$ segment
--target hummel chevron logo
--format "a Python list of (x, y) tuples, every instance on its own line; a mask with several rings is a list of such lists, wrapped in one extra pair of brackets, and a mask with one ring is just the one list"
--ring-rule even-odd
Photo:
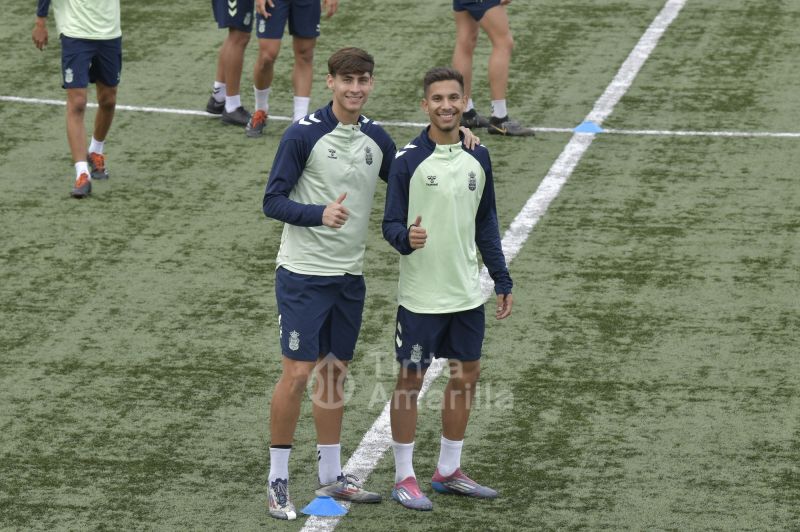
[(237, 12), (237, 0), (228, 0), (228, 12), (230, 16), (235, 16)]
[(401, 150), (400, 150), (396, 153), (395, 158), (398, 158), (406, 153), (406, 150), (412, 149), (417, 147), (418, 146), (409, 143)]

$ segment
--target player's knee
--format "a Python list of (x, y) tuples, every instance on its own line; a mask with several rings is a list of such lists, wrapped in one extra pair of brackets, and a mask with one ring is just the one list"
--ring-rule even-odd
[(509, 54), (513, 51), (514, 47), (514, 40), (511, 34), (509, 33), (502, 37), (497, 39), (493, 42), (493, 46), (497, 49), (505, 52)]
[(85, 94), (76, 94), (74, 95), (69, 95), (67, 102), (67, 112), (77, 114), (82, 114), (85, 112), (87, 105), (87, 99)]
[(116, 103), (116, 91), (109, 91), (98, 96), (98, 106), (102, 109), (106, 111), (111, 111), (115, 109)]
[(278, 52), (271, 49), (260, 48), (258, 54), (257, 63), (261, 69), (266, 68), (273, 65), (276, 61), (278, 56)]
[(451, 375), (450, 379), (453, 386), (463, 390), (474, 388), (478, 381), (480, 376), (480, 366), (476, 364), (459, 364), (451, 369)]
[(302, 395), (307, 385), (313, 366), (309, 365), (302, 365), (296, 364), (289, 367), (285, 367), (281, 380), (283, 380), (292, 395)]
[(251, 34), (247, 32), (236, 30), (231, 30), (228, 35), (228, 39), (230, 43), (238, 48), (245, 48), (249, 42)]
[(299, 63), (306, 64), (313, 64), (314, 49), (313, 45), (308, 47), (303, 47), (295, 50), (295, 61)]
[(409, 371), (402, 367), (397, 381), (396, 390), (412, 393), (418, 393), (422, 386), (424, 379), (424, 373), (417, 371)]

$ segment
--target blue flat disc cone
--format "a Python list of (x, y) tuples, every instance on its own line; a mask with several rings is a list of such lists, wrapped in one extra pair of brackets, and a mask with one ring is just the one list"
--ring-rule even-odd
[(305, 515), (324, 516), (339, 516), (347, 514), (347, 509), (342, 506), (330, 497), (324, 496), (318, 496), (305, 507), (301, 510)]
[(583, 133), (600, 133), (604, 132), (603, 128), (597, 124), (591, 121), (585, 121), (577, 126), (574, 130), (574, 132)]

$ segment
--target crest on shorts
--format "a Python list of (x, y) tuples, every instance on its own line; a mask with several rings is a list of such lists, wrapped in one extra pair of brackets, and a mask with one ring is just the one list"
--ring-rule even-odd
[(251, 20), (251, 13), (248, 12), (245, 17), (243, 23), (244, 21), (244, 25), (247, 26), (250, 24)]
[(65, 71), (64, 76), (65, 83), (70, 83), (74, 80), (73, 71), (71, 68), (67, 68)]
[(290, 338), (289, 341), (289, 347), (292, 351), (296, 351), (299, 349), (300, 341), (300, 334), (295, 329), (289, 333)]
[(370, 147), (366, 147), (365, 152), (365, 161), (367, 165), (372, 165), (373, 161), (373, 159), (372, 152)]
[(474, 191), (476, 188), (476, 174), (473, 172), (471, 170), (468, 174), (468, 187), (470, 191)]
[(265, 32), (266, 24), (266, 20), (262, 19), (259, 20), (258, 31), (259, 33), (263, 33)]
[(411, 362), (415, 363), (419, 363), (421, 361), (423, 348), (420, 344), (414, 344), (411, 349), (410, 358)]

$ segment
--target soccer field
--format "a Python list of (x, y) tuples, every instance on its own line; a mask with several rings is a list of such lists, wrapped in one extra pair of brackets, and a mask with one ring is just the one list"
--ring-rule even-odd
[[(51, 14), (49, 48), (39, 53), (31, 40), (36, 2), (13, 2), (0, 22), (0, 226), (0, 530), (595, 530), (799, 530), (800, 526), (800, 169), (800, 0), (670, 0), (676, 15), (649, 41), (666, 0), (514, 0), (509, 9), (516, 45), (508, 97), (511, 117), (538, 129), (535, 139), (501, 138), (480, 133), (494, 163), (498, 213), (514, 281), (514, 313), (507, 321), (488, 321), (480, 387), (461, 458), (466, 473), (502, 493), (495, 501), (477, 501), (432, 494), (428, 480), (439, 456), (441, 377), (421, 400), (414, 467), (435, 511), (411, 512), (388, 499), (395, 474), (391, 451), (380, 457), (364, 483), (385, 497), (383, 504), (355, 506), (340, 520), (271, 520), (266, 509), (269, 398), (281, 368), (273, 271), (282, 225), (260, 213), (264, 184), (291, 106), (291, 45), (285, 39), (270, 102), (273, 119), (260, 140), (201, 112), (208, 97), (224, 32), (217, 30), (207, 1), (184, 4), (138, 0), (122, 2), (124, 64), (117, 113), (105, 147), (111, 180), (95, 183), (92, 197), (79, 201), (68, 197), (73, 175), (66, 139), (59, 72), (60, 51)], [(450, 1), (408, 0), (402, 6), (379, 0), (342, 0), (338, 14), (324, 21), (316, 53), (312, 109), (327, 103), (326, 58), (342, 46), (361, 46), (376, 56), (376, 83), (364, 114), (382, 122), (400, 147), (419, 133), (422, 73), (450, 61), (454, 32)], [(385, 186), (379, 183), (367, 247), (365, 320), (350, 375), (342, 441), (343, 462), (356, 452), (387, 401), (396, 373), (393, 342), (398, 255), (380, 235)], [(290, 463), (292, 497), (299, 510), (315, 497), (317, 462), (310, 402), (305, 402)], [(476, 54), (474, 100), (488, 115), (487, 40), (482, 34)], [(243, 103), (252, 109), (251, 77), (256, 45), (254, 38), (244, 59)], [(572, 131), (589, 118), (602, 129), (595, 134)]]

